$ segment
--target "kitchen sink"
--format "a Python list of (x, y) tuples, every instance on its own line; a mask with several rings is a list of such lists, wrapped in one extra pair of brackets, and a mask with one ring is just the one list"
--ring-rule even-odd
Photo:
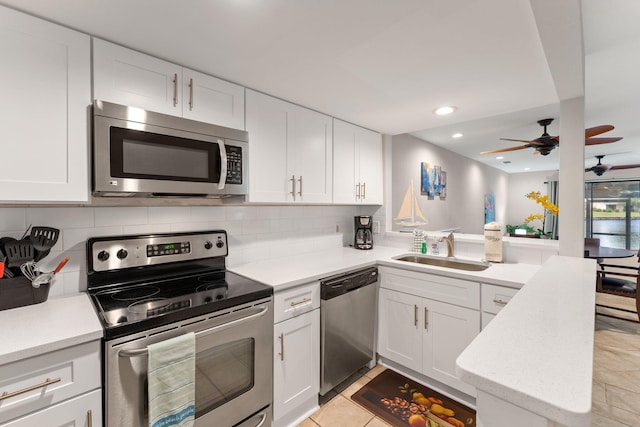
[(490, 267), (492, 265), (487, 262), (481, 262), (464, 260), (453, 258), (432, 257), (421, 255), (404, 255), (393, 259), (402, 261), (435, 266), (470, 271), (482, 271)]

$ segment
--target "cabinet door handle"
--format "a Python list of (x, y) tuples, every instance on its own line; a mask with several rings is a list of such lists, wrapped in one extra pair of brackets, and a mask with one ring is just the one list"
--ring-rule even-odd
[(36, 385), (32, 386), (10, 393), (5, 391), (0, 396), (0, 401), (14, 397), (40, 388), (48, 387), (47, 386), (61, 381), (61, 378), (57, 378), (51, 379), (47, 378), (44, 382)]
[(364, 200), (366, 197), (366, 183), (362, 183), (361, 186), (362, 184), (362, 199)]
[(292, 184), (291, 185), (292, 190), (291, 191), (290, 193), (293, 198), (294, 201), (295, 199), (295, 175), (292, 175), (292, 178), (290, 180)]
[(281, 347), (281, 349), (279, 353), (278, 353), (282, 362), (284, 359), (284, 335), (283, 333), (279, 336)]
[(91, 410), (87, 410), (87, 427), (92, 427), (92, 412)]
[(301, 198), (303, 194), (302, 193), (303, 189), (302, 191), (302, 176), (300, 176), (298, 182), (299, 180), (299, 189), (298, 193)]
[(294, 302), (292, 301), (290, 305), (292, 306), (290, 307), (295, 307), (299, 305), (304, 304), (311, 302), (311, 299), (309, 298), (303, 298), (303, 300), (298, 302)]
[(414, 326), (417, 326), (418, 322), (418, 306), (414, 304)]
[(360, 198), (360, 184), (359, 181), (356, 185), (356, 200)]
[(500, 299), (493, 299), (493, 302), (500, 305), (505, 305), (509, 302), (508, 301), (504, 301)]
[(177, 85), (178, 85), (177, 77), (177, 73), (174, 73), (173, 83), (174, 85), (173, 104), (174, 107), (176, 107), (178, 103), (178, 98), (177, 100), (178, 93), (178, 89)]
[(189, 87), (189, 110), (191, 111), (193, 108), (193, 80), (194, 79), (190, 78)]
[(428, 309), (426, 306), (424, 309), (424, 319), (425, 317), (424, 323), (424, 327), (427, 332), (428, 330)]

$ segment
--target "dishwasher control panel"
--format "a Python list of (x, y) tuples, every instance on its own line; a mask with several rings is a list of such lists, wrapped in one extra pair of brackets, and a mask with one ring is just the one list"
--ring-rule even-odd
[(361, 287), (375, 283), (378, 281), (378, 270), (376, 266), (349, 272), (327, 278), (321, 280), (321, 300), (328, 300), (357, 289)]

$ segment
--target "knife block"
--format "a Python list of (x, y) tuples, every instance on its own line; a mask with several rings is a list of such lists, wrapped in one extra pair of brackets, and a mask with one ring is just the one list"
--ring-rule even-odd
[(41, 303), (47, 300), (49, 292), (49, 284), (42, 285), (38, 288), (33, 287), (30, 280), (23, 276), (13, 278), (8, 278), (0, 279), (0, 310), (3, 310)]

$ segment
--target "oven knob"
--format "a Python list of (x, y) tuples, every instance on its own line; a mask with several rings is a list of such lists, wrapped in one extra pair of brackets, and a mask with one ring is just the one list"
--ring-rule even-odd
[(205, 249), (209, 250), (210, 249), (214, 246), (213, 245), (210, 241), (206, 241), (204, 245)]
[(102, 250), (97, 255), (98, 260), (102, 262), (104, 262), (108, 260), (110, 256), (109, 252)]
[(122, 260), (123, 259), (127, 257), (128, 253), (125, 249), (120, 249), (117, 253), (117, 258)]
[(220, 239), (219, 238), (216, 244), (217, 248), (222, 248), (224, 246), (224, 242)]

